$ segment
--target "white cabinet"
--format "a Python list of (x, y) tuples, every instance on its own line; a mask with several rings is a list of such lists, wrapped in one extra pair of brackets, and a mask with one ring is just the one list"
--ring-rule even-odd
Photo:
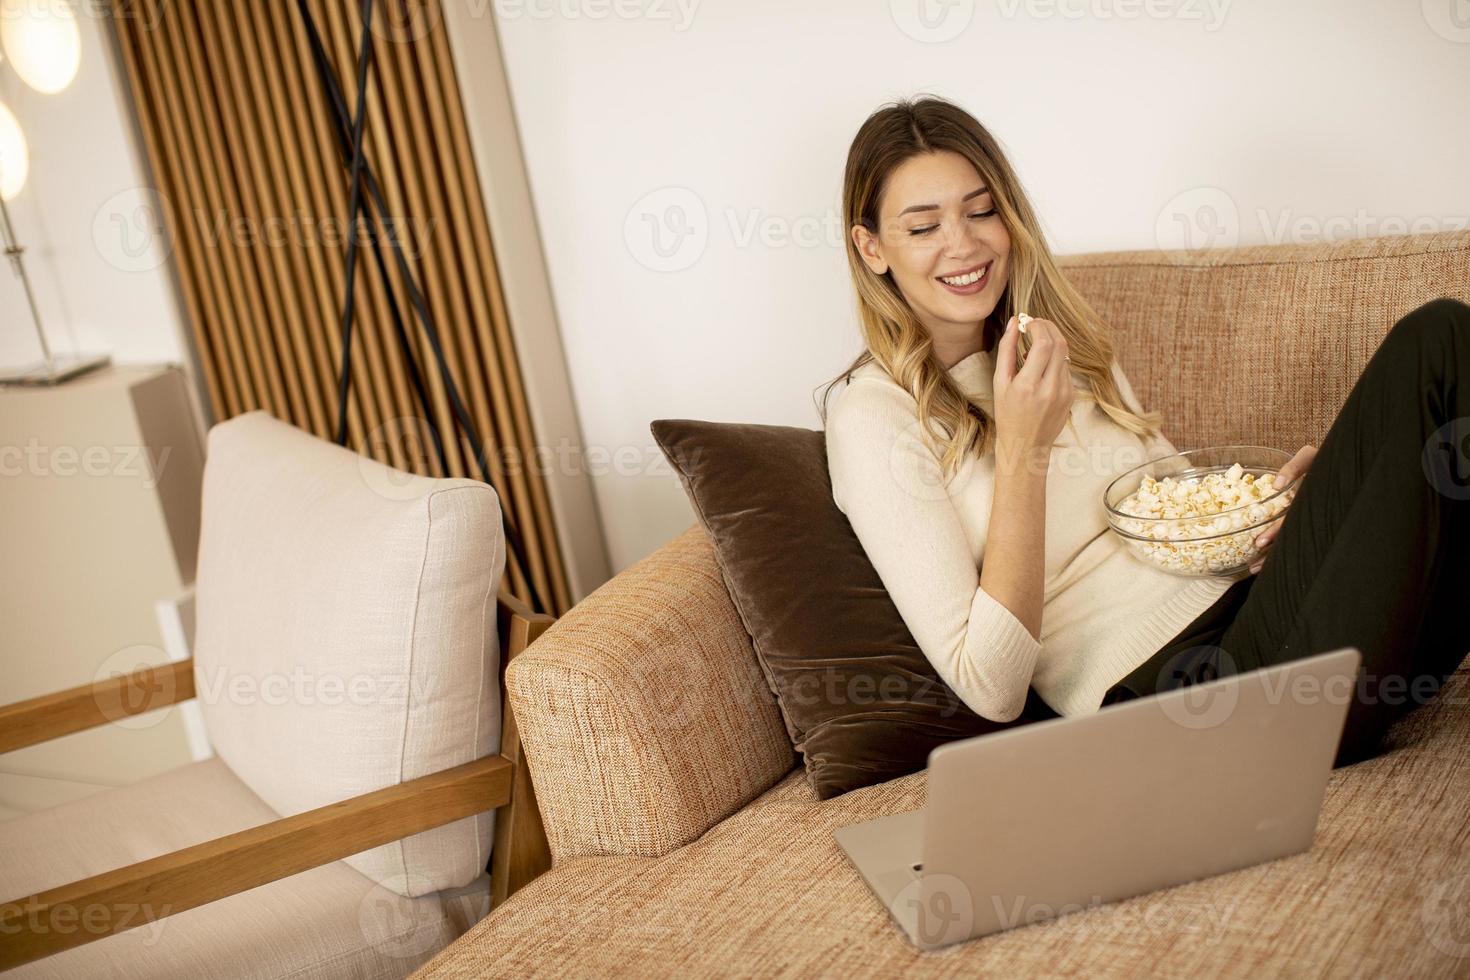
[[(112, 366), (52, 388), (0, 388), (0, 704), (89, 683), (107, 674), (167, 660), (154, 603), (176, 598), (192, 584), (197, 551), (203, 447), (184, 372), (176, 366)], [(106, 787), (125, 784), (190, 760), (182, 708), (173, 707), (0, 756), (0, 818), (50, 806)]]

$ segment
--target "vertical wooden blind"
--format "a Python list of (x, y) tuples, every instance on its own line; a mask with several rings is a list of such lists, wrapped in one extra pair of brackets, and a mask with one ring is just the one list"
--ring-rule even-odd
[[(212, 407), (218, 420), (261, 408), (327, 440), (334, 438), (348, 220), (348, 180), (297, 6), (290, 0), (114, 0), (116, 29)], [(505, 512), (520, 529), (528, 572), (555, 615), (566, 611), (570, 598), (503, 301), (490, 234), (438, 0), (377, 0), (371, 33), (374, 60), (368, 86), (364, 155), (379, 177), (389, 216), (374, 216), (390, 278), (429, 391), (433, 421), (443, 435), (447, 472), (439, 464), (411, 386), (376, 262), (362, 229), (358, 235), (352, 393), (348, 408), (348, 446), (382, 462), (420, 475), (479, 477), (472, 446), (456, 433), (449, 397), (414, 315), (387, 239), (397, 237), (439, 330), (448, 364), (479, 435)], [(356, 52), (362, 24), (357, 0), (310, 0), (312, 10), (350, 108), (356, 104)], [(506, 589), (528, 599), (525, 574), (508, 558)]]

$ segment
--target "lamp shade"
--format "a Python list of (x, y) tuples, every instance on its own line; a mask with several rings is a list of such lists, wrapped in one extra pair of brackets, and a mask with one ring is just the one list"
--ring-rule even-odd
[(0, 45), (15, 71), (27, 85), (43, 93), (52, 94), (65, 89), (76, 76), (80, 63), (80, 36), (74, 13), (66, 0), (0, 0)]
[(28, 147), (17, 119), (4, 103), (0, 103), (0, 196), (7, 200), (13, 199), (23, 187), (28, 174)]

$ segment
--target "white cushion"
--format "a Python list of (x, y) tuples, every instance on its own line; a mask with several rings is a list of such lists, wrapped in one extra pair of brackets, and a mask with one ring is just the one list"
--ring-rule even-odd
[[(498, 753), (501, 721), (496, 601), (505, 561), (500, 505), (494, 488), (468, 479), (432, 479), (404, 474), (255, 411), (214, 426), (209, 434), (196, 591), (196, 686), (210, 741), (231, 770), (273, 810), (290, 815)], [(367, 877), (412, 896), (467, 885), (488, 862), (494, 814), (489, 811), (346, 859)]]
[[(172, 916), (157, 918), (159, 910), (139, 909), (134, 916), (141, 926), (38, 960), (5, 974), (7, 980), (68, 980), (79, 977), (149, 978), (153, 980), (197, 980), (209, 977), (252, 978), (394, 978), (407, 976), (487, 913), (488, 875), (464, 889), (408, 899), (374, 882), (342, 862), (335, 862)], [(0, 824), (0, 898), (17, 898), (272, 821), (278, 817), (217, 758), (175, 769), (135, 784), (103, 792)]]

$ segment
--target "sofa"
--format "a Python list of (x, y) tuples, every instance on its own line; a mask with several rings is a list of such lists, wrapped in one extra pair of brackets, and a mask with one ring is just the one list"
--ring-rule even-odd
[[(1470, 976), (1470, 725), (1465, 666), (1433, 701), (1402, 718), (1388, 733), (1380, 756), (1332, 772), (1313, 848), (1298, 855), (922, 954), (910, 945), (836, 845), (834, 827), (924, 806), (926, 774), (918, 772), (819, 802), (808, 783), (723, 580), (709, 535), (697, 524), (601, 586), (544, 633), (507, 671), (508, 698), (522, 733), (554, 865), (423, 966), (415, 976), (907, 976)], [(1163, 411), (1166, 435), (1179, 447), (1253, 442), (1288, 449), (1319, 443), (1365, 363), (1396, 318), (1438, 295), (1470, 301), (1470, 231), (1182, 253), (1135, 251), (1064, 256), (1063, 269), (1113, 330), (1122, 364), (1146, 406)]]

